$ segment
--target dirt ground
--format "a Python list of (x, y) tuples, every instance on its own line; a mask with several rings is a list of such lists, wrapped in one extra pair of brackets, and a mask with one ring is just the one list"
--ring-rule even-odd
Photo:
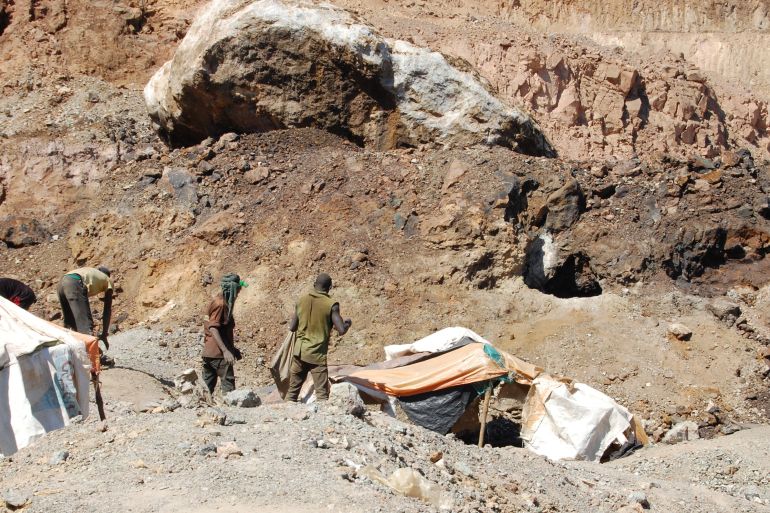
[[(105, 371), (103, 377), (108, 419), (104, 424), (93, 416), (66, 429), (51, 433), (29, 448), (0, 463), (4, 498), (11, 492), (30, 499), (24, 511), (41, 512), (64, 507), (90, 512), (122, 510), (136, 512), (230, 511), (341, 512), (419, 512), (438, 511), (428, 503), (401, 496), (367, 475), (364, 467), (370, 465), (386, 476), (398, 467), (416, 468), (454, 502), (453, 511), (620, 511), (641, 494), (650, 505), (650, 511), (713, 512), (720, 511), (765, 512), (770, 492), (767, 469), (768, 426), (755, 426), (724, 437), (642, 449), (631, 456), (603, 465), (580, 462), (553, 462), (516, 447), (479, 448), (370, 411), (362, 420), (325, 405), (272, 404), (253, 408), (218, 407), (231, 420), (223, 425), (210, 421), (210, 410), (178, 407), (165, 413), (136, 413), (169, 399), (162, 384), (171, 381), (179, 366), (160, 357), (153, 362), (140, 356), (152, 352), (158, 332), (141, 329), (115, 336), (113, 352), (119, 366)], [(52, 456), (61, 450), (69, 453), (64, 463), (51, 463)], [(433, 465), (429, 456), (441, 451), (444, 467)], [(223, 456), (230, 443), (234, 443), (241, 455)], [(318, 448), (318, 440), (324, 440), (326, 448)]]

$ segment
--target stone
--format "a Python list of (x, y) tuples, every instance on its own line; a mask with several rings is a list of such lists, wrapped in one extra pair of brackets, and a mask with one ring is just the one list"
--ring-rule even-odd
[(224, 134), (219, 138), (219, 142), (225, 143), (229, 143), (237, 141), (239, 139), (239, 135), (233, 132), (229, 132)]
[(671, 252), (668, 258), (663, 261), (662, 265), (667, 274), (672, 278), (677, 278), (681, 276), (687, 280), (702, 275), (706, 267), (713, 261), (722, 258), (724, 250), (727, 231), (724, 227), (704, 224), (694, 220), (666, 238), (663, 243), (669, 246)]
[(214, 166), (209, 161), (203, 160), (198, 164), (197, 169), (198, 173), (204, 176), (210, 176), (214, 171)]
[(163, 65), (145, 86), (144, 97), (151, 117), (173, 144), (195, 143), (224, 131), (259, 132), (280, 128), (309, 126), (347, 134), (353, 140), (382, 149), (433, 142), (458, 145), (481, 143), (511, 147), (530, 154), (556, 155), (552, 147), (529, 115), (500, 101), (473, 72), (453, 65), (440, 53), (403, 41), (386, 38), (342, 9), (329, 4), (313, 5), (293, 0), (214, 0), (198, 14), (172, 59)]
[(559, 189), (548, 196), (546, 203), (548, 210), (545, 225), (549, 230), (556, 232), (564, 230), (568, 228), (577, 221), (581, 213), (585, 206), (585, 199), (583, 193), (577, 180), (571, 179)]
[(197, 371), (193, 368), (188, 368), (174, 378), (174, 382), (175, 388), (183, 393), (188, 393), (192, 392), (195, 388), (195, 386), (198, 380), (198, 376)]
[(713, 161), (704, 157), (698, 156), (696, 155), (691, 158), (689, 164), (690, 168), (696, 170), (714, 170), (716, 166)]
[(730, 301), (718, 299), (706, 305), (706, 309), (721, 321), (734, 323), (740, 316), (742, 312), (739, 305)]
[(171, 412), (181, 407), (181, 404), (176, 400), (172, 398), (166, 398), (160, 403), (159, 408), (161, 413)]
[(636, 491), (631, 493), (628, 497), (629, 503), (634, 504), (639, 504), (642, 508), (646, 509), (650, 509), (650, 504), (645, 493), (641, 491)]
[(700, 438), (697, 423), (690, 421), (683, 421), (674, 425), (663, 437), (662, 442), (669, 444), (675, 444), (684, 441), (696, 440)]
[(215, 454), (217, 451), (217, 446), (213, 444), (209, 443), (202, 446), (197, 450), (197, 454), (202, 456), (206, 456), (210, 454)]
[(454, 469), (458, 472), (468, 477), (473, 478), (473, 472), (470, 466), (467, 462), (461, 461), (457, 461), (454, 465)]
[(247, 408), (256, 407), (261, 404), (261, 399), (250, 389), (245, 388), (233, 390), (224, 396), (224, 401), (226, 405)]
[(719, 429), (722, 434), (727, 435), (733, 434), (741, 430), (741, 428), (739, 425), (732, 423), (728, 424), (726, 424), (720, 425)]
[(234, 441), (230, 441), (216, 447), (216, 452), (217, 456), (227, 459), (238, 456), (243, 456), (243, 453)]
[(0, 220), (0, 241), (4, 242), (9, 248), (18, 248), (36, 245), (46, 242), (51, 238), (51, 234), (38, 220), (30, 218), (17, 216), (10, 216)]
[(723, 168), (730, 168), (736, 166), (741, 163), (741, 158), (736, 152), (727, 150), (723, 152), (721, 158), (721, 163)]
[(722, 174), (723, 174), (721, 170), (716, 169), (702, 175), (702, 178), (712, 185), (716, 185), (722, 181)]
[(248, 171), (243, 174), (243, 178), (250, 184), (255, 185), (265, 181), (270, 177), (270, 172), (268, 167), (262, 166), (258, 166)]
[(365, 413), (366, 409), (363, 401), (360, 396), (356, 387), (349, 383), (336, 383), (331, 386), (329, 402), (330, 406), (341, 409), (344, 413), (359, 417)]
[(171, 186), (174, 195), (179, 203), (191, 206), (197, 204), (199, 198), (196, 184), (194, 176), (190, 172), (183, 168), (168, 168), (163, 171), (165, 176)]
[(667, 331), (667, 335), (681, 341), (686, 341), (690, 339), (692, 335), (692, 330), (686, 326), (680, 323), (673, 323), (668, 327)]
[(31, 502), (31, 494), (21, 491), (14, 490), (10, 490), (3, 493), (2, 498), (5, 503), (5, 506), (12, 510), (23, 508)]
[(635, 159), (628, 159), (630, 160), (621, 161), (616, 164), (612, 169), (612, 174), (619, 177), (630, 176), (637, 176), (641, 173), (640, 164), (639, 160)]
[(469, 168), (468, 164), (462, 161), (455, 159), (451, 163), (444, 179), (442, 190), (446, 191), (458, 182), (461, 177), (467, 172)]
[(227, 418), (227, 414), (219, 408), (209, 407), (203, 412), (202, 416), (206, 419), (212, 423), (216, 425), (225, 425)]
[(54, 453), (49, 460), (49, 465), (58, 465), (64, 463), (69, 457), (69, 452), (66, 450), (61, 450)]
[(761, 498), (761, 492), (759, 488), (755, 485), (749, 485), (742, 490), (742, 494), (746, 500), (752, 501), (756, 498)]

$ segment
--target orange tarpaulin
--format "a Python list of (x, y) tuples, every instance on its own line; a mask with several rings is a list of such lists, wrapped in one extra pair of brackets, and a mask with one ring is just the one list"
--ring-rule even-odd
[(397, 368), (378, 370), (363, 370), (352, 373), (344, 380), (381, 391), (389, 395), (399, 397), (409, 396), (489, 380), (510, 374), (515, 381), (524, 384), (530, 384), (535, 377), (544, 371), (541, 368), (523, 361), (507, 353), (495, 350), (502, 358), (504, 366), (500, 365), (486, 353), (484, 344), (472, 343), (428, 360)]
[(91, 366), (91, 374), (100, 374), (100, 352), (97, 338), (95, 337), (78, 333), (74, 333), (75, 337), (84, 342), (88, 353)]

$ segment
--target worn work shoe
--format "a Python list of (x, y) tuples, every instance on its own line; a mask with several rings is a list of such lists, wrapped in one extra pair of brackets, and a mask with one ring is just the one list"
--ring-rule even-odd
[(115, 360), (111, 357), (103, 353), (100, 357), (100, 364), (105, 367), (114, 367), (115, 365)]

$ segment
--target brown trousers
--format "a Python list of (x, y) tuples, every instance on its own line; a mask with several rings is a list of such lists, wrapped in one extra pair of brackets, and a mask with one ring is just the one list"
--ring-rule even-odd
[(290, 370), (290, 383), (285, 400), (297, 402), (300, 391), (309, 371), (313, 379), (315, 389), (316, 399), (320, 401), (328, 399), (330, 387), (329, 383), (327, 366), (309, 363), (304, 361), (293, 355)]

